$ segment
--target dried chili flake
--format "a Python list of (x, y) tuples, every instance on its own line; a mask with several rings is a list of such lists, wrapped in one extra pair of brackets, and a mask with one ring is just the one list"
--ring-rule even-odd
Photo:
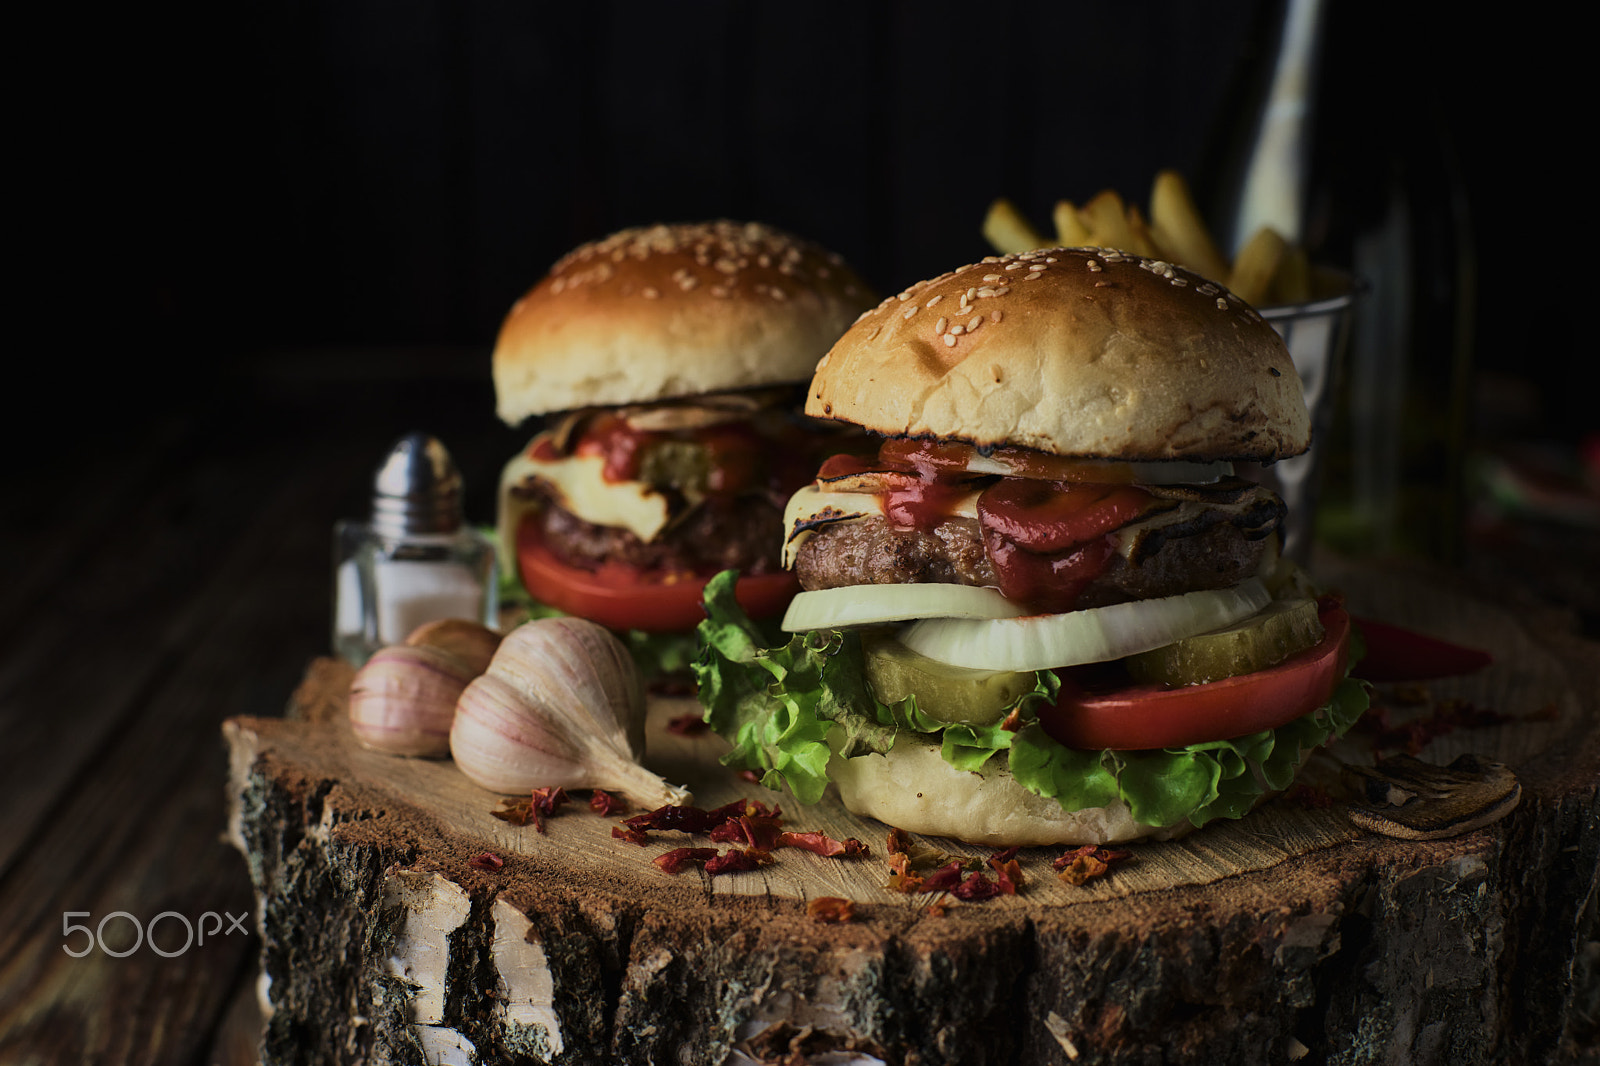
[(730, 819), (741, 816), (758, 817), (778, 817), (782, 813), (777, 808), (769, 812), (763, 803), (751, 800), (738, 800), (709, 811), (689, 805), (667, 805), (625, 820), (624, 824), (633, 829), (646, 830), (677, 831), (689, 833), (708, 833)]
[(526, 826), (534, 817), (529, 800), (508, 798), (501, 799), (501, 809), (490, 812), (494, 817), (519, 827)]
[(532, 788), (529, 807), (536, 830), (541, 833), (545, 832), (544, 818), (554, 815), (559, 807), (569, 801), (565, 789), (560, 787)]
[(627, 806), (625, 801), (619, 797), (600, 789), (596, 789), (591, 792), (589, 804), (591, 810), (596, 813), (607, 817), (625, 810)]
[(684, 805), (668, 805), (624, 820), (624, 825), (631, 829), (646, 830), (680, 831), (690, 833), (703, 833), (721, 822), (708, 812), (696, 807)]
[(987, 860), (987, 864), (996, 872), (997, 878), (996, 884), (1001, 894), (1015, 895), (1023, 882), (1020, 865), (1016, 857), (1019, 848), (1012, 847), (995, 854)]
[(807, 913), (809, 917), (818, 922), (834, 924), (848, 922), (853, 919), (853, 901), (838, 897), (818, 897), (807, 902)]
[(612, 830), (613, 839), (621, 839), (642, 846), (649, 844), (651, 839), (646, 832), (622, 826), (614, 826)]
[(717, 856), (716, 848), (695, 848), (685, 847), (671, 850), (654, 858), (652, 862), (667, 873), (676, 875), (693, 866), (704, 865)]
[(468, 865), (472, 868), (487, 871), (497, 871), (504, 867), (504, 860), (496, 854), (491, 852), (485, 852), (469, 860)]
[(1129, 858), (1131, 854), (1129, 850), (1090, 845), (1085, 845), (1064, 853), (1051, 863), (1062, 882), (1080, 886), (1092, 879), (1105, 875), (1111, 867)]
[(889, 855), (902, 854), (909, 855), (911, 848), (911, 840), (909, 834), (898, 828), (891, 828), (887, 834), (886, 843), (886, 850)]
[(981, 902), (994, 898), (1006, 892), (1001, 886), (985, 877), (982, 873), (974, 871), (951, 890), (951, 894), (957, 898), (967, 902)]
[(961, 863), (954, 861), (940, 867), (923, 879), (922, 891), (928, 892), (951, 891), (962, 883), (962, 872)]
[(798, 848), (825, 857), (840, 857), (853, 859), (866, 858), (869, 853), (866, 845), (854, 838), (838, 841), (820, 832), (782, 832), (777, 839), (777, 846)]
[[(1399, 751), (1416, 757), (1433, 740), (1459, 729), (1484, 728), (1520, 722), (1551, 721), (1560, 714), (1552, 703), (1526, 714), (1512, 714), (1478, 706), (1462, 700), (1447, 700), (1436, 703), (1431, 712), (1404, 722), (1396, 722), (1389, 706), (1375, 702), (1358, 722), (1357, 729), (1373, 736), (1374, 752)], [(1391, 692), (1389, 699), (1404, 706), (1431, 703), (1426, 688), (1402, 689)]]
[(725, 853), (706, 862), (704, 867), (707, 873), (714, 876), (718, 874), (750, 871), (772, 862), (771, 855), (761, 849), (750, 849), (730, 849)]
[(777, 847), (783, 834), (781, 818), (774, 814), (741, 814), (728, 820), (711, 830), (710, 837), (715, 842), (739, 844), (762, 851), (770, 851)]
[(709, 731), (709, 726), (700, 715), (692, 714), (687, 714), (671, 718), (665, 725), (665, 731), (676, 736), (693, 737), (702, 735)]

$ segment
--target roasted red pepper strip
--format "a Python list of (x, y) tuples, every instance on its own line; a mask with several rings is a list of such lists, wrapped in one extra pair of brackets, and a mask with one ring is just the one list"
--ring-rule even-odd
[(1472, 673), (1492, 663), (1490, 652), (1463, 646), (1397, 626), (1365, 618), (1352, 619), (1365, 638), (1365, 655), (1351, 671), (1354, 676), (1375, 682), (1418, 681)]

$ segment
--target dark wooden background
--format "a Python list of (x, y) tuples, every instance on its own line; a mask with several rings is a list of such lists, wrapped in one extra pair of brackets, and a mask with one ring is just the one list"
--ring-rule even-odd
[[(1009, 195), (1042, 226), (1054, 201), (1113, 187), (1142, 200), (1157, 169), (1174, 165), (1205, 187), (1211, 153), (1232, 117), (1225, 103), (1264, 4), (581, 3), (248, 1), (28, 9), (14, 17), (8, 75), (10, 334), (3, 377), (7, 477), (0, 500), (0, 1016), (0, 1061), (248, 1062), (253, 1035), (254, 944), (236, 935), (178, 959), (64, 955), (61, 915), (251, 909), (243, 862), (223, 843), (221, 720), (232, 714), (274, 714), (328, 636), (331, 523), (364, 512), (371, 470), (396, 435), (420, 427), (444, 437), (467, 475), (469, 518), (489, 521), (495, 473), (524, 437), (494, 420), (487, 356), (503, 312), (565, 249), (625, 225), (720, 216), (769, 220), (839, 250), (884, 292), (986, 254), (978, 223), (993, 196)], [(1360, 0), (1333, 5), (1318, 165), (1339, 192), (1329, 219), (1371, 216), (1382, 174), (1415, 178), (1416, 207), (1474, 259), (1483, 299), (1467, 304), (1485, 380), (1526, 385), (1521, 428), (1574, 441), (1592, 425), (1590, 392), (1571, 387), (1587, 365), (1589, 179), (1575, 164), (1589, 127), (1575, 32), (1508, 17), (1434, 20)], [(1527, 573), (1528, 553), (1491, 555), (1477, 570), (1504, 594), (1560, 604), (1573, 581), (1544, 571), (1533, 589), (1503, 587)], [(1448, 290), (1446, 264), (1432, 263), (1422, 283)], [(1338, 262), (1342, 229), (1329, 222), (1326, 256)]]
[[(626, 225), (717, 216), (766, 219), (838, 249), (885, 292), (987, 253), (977, 227), (991, 198), (1007, 194), (1043, 226), (1057, 197), (1082, 201), (1106, 186), (1144, 202), (1156, 170), (1176, 166), (1205, 194), (1217, 176), (1216, 154), (1237, 122), (1232, 84), (1262, 48), (1275, 3), (1259, 0), (1204, 5), (1052, 3), (748, 3), (281, 2), (185, 3), (25, 16), (17, 41), (41, 71), (20, 77), (10, 105), (24, 150), (12, 164), (29, 185), (20, 203), (29, 299), (51, 300), (54, 347), (90, 363), (115, 398), (124, 384), (149, 382), (192, 396), (263, 353), (345, 346), (463, 348), (461, 373), (479, 375), (500, 319), (513, 300), (567, 248)], [(1348, 265), (1354, 224), (1378, 218), (1391, 177), (1410, 188), (1415, 226), (1451, 229), (1422, 269), (1424, 287), (1444, 283), (1458, 254), (1473, 258), (1485, 297), (1473, 310), (1479, 364), (1555, 380), (1574, 371), (1587, 280), (1569, 257), (1586, 254), (1593, 228), (1580, 159), (1585, 75), (1577, 35), (1546, 19), (1424, 14), (1371, 0), (1331, 1), (1322, 68), (1317, 172), (1329, 195), (1315, 241), (1322, 259)], [(1588, 409), (1566, 389), (1550, 389), (1543, 417), (1570, 437)]]

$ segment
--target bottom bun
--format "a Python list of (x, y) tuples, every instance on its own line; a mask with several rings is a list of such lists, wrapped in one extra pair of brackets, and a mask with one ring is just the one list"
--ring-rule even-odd
[(1014, 846), (1106, 844), (1147, 838), (1167, 840), (1182, 836), (1194, 827), (1186, 819), (1173, 826), (1157, 827), (1138, 822), (1120, 799), (1101, 807), (1067, 812), (1056, 800), (1033, 793), (1018, 783), (1005, 767), (1005, 755), (997, 753), (980, 772), (959, 770), (942, 759), (939, 744), (902, 732), (887, 755), (872, 754), (846, 759), (834, 755), (828, 771), (847, 810), (910, 832), (948, 837), (971, 843), (1003, 847)]

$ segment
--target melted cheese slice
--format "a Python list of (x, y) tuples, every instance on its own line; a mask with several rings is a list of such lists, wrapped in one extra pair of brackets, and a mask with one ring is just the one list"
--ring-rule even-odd
[(670, 516), (667, 499), (647, 483), (633, 480), (611, 482), (603, 477), (604, 458), (599, 456), (571, 456), (553, 461), (543, 461), (530, 457), (540, 438), (536, 437), (530, 446), (507, 463), (500, 477), (497, 533), (505, 559), (515, 558), (517, 530), (523, 516), (538, 505), (515, 494), (512, 489), (536, 478), (550, 490), (561, 506), (577, 517), (592, 524), (625, 528), (647, 543), (665, 527)]

